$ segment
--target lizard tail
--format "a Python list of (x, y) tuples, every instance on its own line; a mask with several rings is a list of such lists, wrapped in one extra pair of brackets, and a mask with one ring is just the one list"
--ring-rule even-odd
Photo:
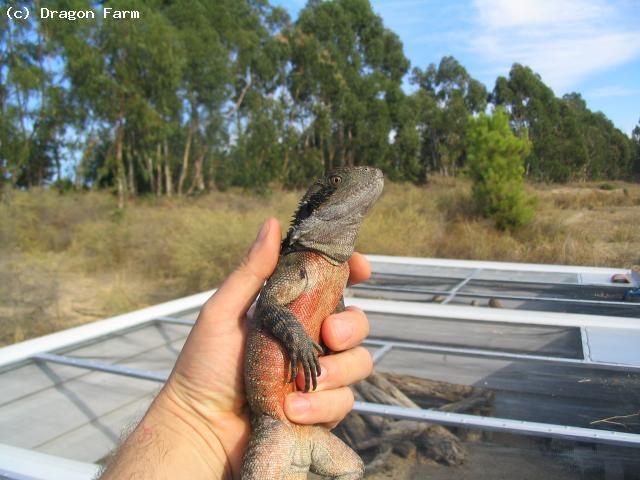
[(242, 480), (261, 480), (265, 479), (284, 480), (305, 480), (309, 470), (325, 477), (342, 480), (357, 480), (363, 478), (364, 466), (359, 456), (342, 441), (323, 427), (288, 424), (267, 415), (262, 415), (253, 422), (252, 435), (245, 455), (241, 476)]

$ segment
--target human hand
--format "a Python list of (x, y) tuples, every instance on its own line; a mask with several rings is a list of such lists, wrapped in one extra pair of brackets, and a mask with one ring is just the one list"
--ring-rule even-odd
[[(241, 264), (225, 281), (215, 294), (206, 302), (185, 344), (169, 379), (150, 412), (177, 419), (175, 428), (187, 427), (186, 431), (196, 433), (194, 441), (198, 444), (196, 457), (214, 478), (228, 475), (238, 477), (250, 430), (248, 411), (244, 390), (243, 366), (247, 328), (246, 315), (264, 282), (273, 272), (277, 263), (281, 238), (280, 224), (274, 219), (269, 219), (263, 226), (253, 246)], [(322, 424), (332, 429), (351, 409), (353, 404), (353, 394), (347, 386), (369, 376), (372, 369), (372, 360), (368, 351), (359, 345), (368, 332), (368, 322), (363, 312), (351, 307), (344, 312), (329, 316), (322, 325), (322, 340), (336, 354), (319, 358), (322, 369), (316, 392), (293, 392), (286, 398), (284, 407), (286, 415), (293, 422), (307, 424)], [(370, 275), (370, 266), (362, 255), (355, 253), (349, 261), (351, 284), (366, 280)], [(304, 376), (301, 372), (296, 380), (299, 388), (304, 387)]]

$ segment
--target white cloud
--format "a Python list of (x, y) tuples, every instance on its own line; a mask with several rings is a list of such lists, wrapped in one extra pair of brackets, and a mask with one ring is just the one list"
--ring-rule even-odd
[(597, 88), (589, 92), (589, 96), (595, 98), (620, 97), (629, 96), (637, 94), (640, 91), (636, 89), (632, 89), (620, 86), (607, 86), (603, 87)]
[(475, 0), (475, 5), (480, 15), (481, 21), (487, 26), (491, 28), (519, 27), (533, 25), (564, 24), (599, 18), (610, 11), (609, 6), (592, 1), (573, 0)]
[(491, 64), (507, 68), (515, 61), (528, 66), (541, 75), (544, 81), (560, 94), (591, 74), (622, 64), (640, 56), (640, 29), (622, 29), (614, 5), (610, 3), (605, 5), (595, 0), (566, 0), (562, 1), (544, 0), (473, 0), (478, 14), (475, 33), (471, 41), (471, 48), (485, 58)]

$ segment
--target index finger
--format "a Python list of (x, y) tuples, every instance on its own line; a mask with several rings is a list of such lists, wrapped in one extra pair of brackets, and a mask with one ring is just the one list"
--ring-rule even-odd
[(349, 263), (350, 273), (348, 285), (353, 285), (365, 281), (369, 279), (371, 275), (371, 267), (369, 262), (364, 255), (357, 252), (354, 252), (348, 262)]

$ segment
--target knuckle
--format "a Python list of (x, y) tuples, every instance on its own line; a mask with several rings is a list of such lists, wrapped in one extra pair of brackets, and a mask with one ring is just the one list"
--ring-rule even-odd
[(347, 308), (353, 315), (355, 321), (359, 328), (361, 336), (364, 338), (369, 334), (369, 322), (365, 312), (357, 307), (351, 306)]
[(350, 387), (345, 387), (346, 397), (345, 401), (347, 409), (347, 413), (352, 410), (355, 401), (355, 397), (353, 392)]
[(365, 370), (370, 373), (373, 369), (374, 364), (373, 363), (373, 357), (371, 353), (365, 348), (361, 346), (357, 347), (360, 358), (362, 365), (366, 367)]

